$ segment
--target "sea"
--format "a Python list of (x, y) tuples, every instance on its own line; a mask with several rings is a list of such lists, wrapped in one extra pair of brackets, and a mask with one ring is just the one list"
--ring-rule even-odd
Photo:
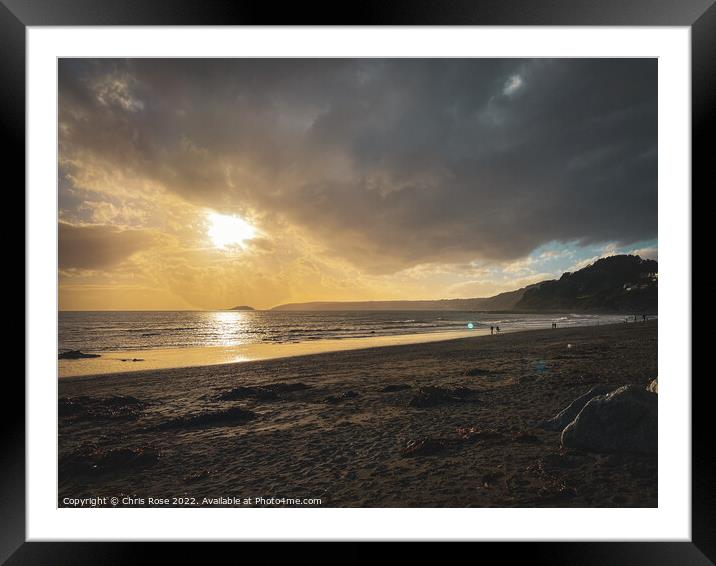
[(585, 326), (625, 322), (624, 315), (584, 314), (533, 314), (439, 311), (314, 311), (307, 312), (284, 311), (64, 311), (59, 313), (58, 328), (58, 351), (79, 350), (86, 352), (99, 352), (203, 347), (208, 346), (237, 346), (251, 344), (282, 344), (370, 337), (488, 329), (492, 326), (499, 327), (502, 332), (544, 328), (550, 328), (553, 322), (559, 327)]

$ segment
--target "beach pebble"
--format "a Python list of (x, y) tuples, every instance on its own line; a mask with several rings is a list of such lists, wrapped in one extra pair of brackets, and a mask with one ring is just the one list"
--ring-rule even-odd
[(628, 385), (620, 388), (608, 394), (592, 398), (584, 407), (575, 419), (562, 431), (561, 442), (564, 447), (597, 452), (623, 452), (656, 453), (658, 444), (658, 402), (657, 395), (640, 387)]

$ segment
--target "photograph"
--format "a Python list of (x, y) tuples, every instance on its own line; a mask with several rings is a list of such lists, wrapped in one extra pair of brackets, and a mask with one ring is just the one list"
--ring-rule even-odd
[(57, 57), (57, 508), (658, 508), (658, 180), (658, 141), (659, 59), (655, 57), (407, 57), (391, 58), (295, 57), (155, 58)]

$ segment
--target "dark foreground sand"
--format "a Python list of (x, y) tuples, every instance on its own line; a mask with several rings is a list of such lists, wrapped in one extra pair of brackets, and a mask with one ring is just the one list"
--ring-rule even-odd
[[(66, 506), (65, 498), (110, 497), (157, 498), (191, 498), (177, 503), (213, 504), (203, 498), (318, 498), (325, 507), (657, 507), (657, 457), (628, 454), (596, 454), (560, 448), (559, 432), (544, 431), (537, 426), (595, 385), (646, 384), (657, 375), (657, 322), (649, 322), (585, 328), (546, 330), (238, 364), (64, 380), (59, 381), (59, 506)], [(420, 387), (444, 387), (427, 398), (415, 397)]]

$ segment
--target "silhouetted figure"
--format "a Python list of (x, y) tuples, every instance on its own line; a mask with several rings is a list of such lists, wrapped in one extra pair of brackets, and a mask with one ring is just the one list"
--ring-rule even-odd
[(642, 315), (643, 321), (644, 322), (646, 322), (647, 318), (647, 315), (645, 314)]
[(499, 333), (500, 333), (500, 327), (498, 326), (496, 326), (496, 332)]
[(491, 335), (494, 335), (494, 326), (491, 326), (490, 329), (491, 331)]

